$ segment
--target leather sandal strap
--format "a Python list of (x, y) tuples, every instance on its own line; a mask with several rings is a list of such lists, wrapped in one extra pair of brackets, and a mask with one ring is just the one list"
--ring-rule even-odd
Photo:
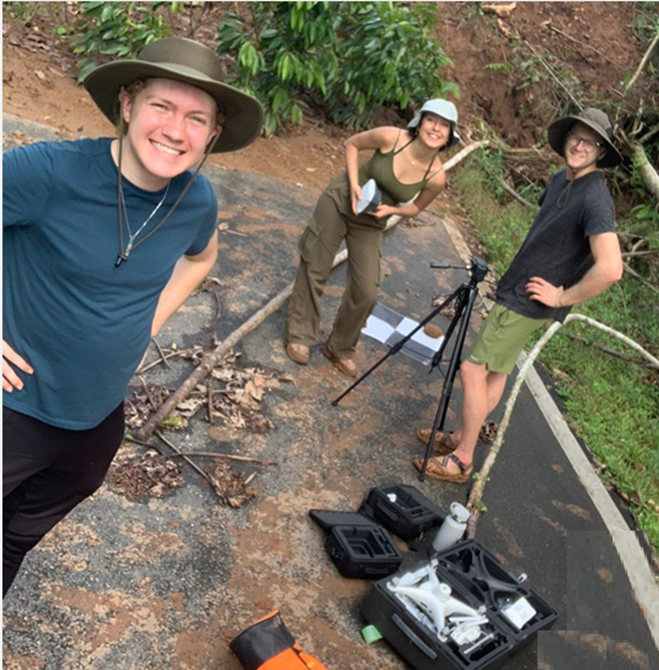
[(450, 458), (459, 468), (462, 473), (465, 474), (467, 470), (468, 466), (458, 457), (451, 453), (444, 457), (442, 464), (445, 468)]

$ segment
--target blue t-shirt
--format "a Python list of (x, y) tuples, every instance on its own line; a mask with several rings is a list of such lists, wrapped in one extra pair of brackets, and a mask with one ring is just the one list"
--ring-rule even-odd
[[(57, 427), (83, 431), (99, 424), (120, 402), (149, 342), (151, 325), (159, 297), (181, 256), (202, 253), (216, 229), (217, 201), (209, 181), (199, 175), (170, 218), (144, 243), (133, 249), (128, 260), (115, 268), (119, 247), (117, 215), (117, 169), (110, 152), (111, 139), (87, 139), (73, 142), (39, 143), (13, 150), (3, 156), (3, 338), (33, 367), (34, 375), (21, 374), (24, 390), (3, 394), (3, 405)], [(135, 232), (162, 198), (165, 190), (150, 193), (123, 179), (123, 189), (131, 230)], [(164, 204), (138, 237), (138, 242), (162, 220), (191, 178), (190, 171), (173, 178)]]

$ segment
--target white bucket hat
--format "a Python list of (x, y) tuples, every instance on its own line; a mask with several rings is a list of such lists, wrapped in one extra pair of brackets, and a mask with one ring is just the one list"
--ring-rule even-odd
[(407, 128), (417, 128), (424, 113), (429, 112), (434, 114), (448, 121), (451, 125), (451, 133), (446, 148), (450, 148), (457, 145), (461, 139), (456, 129), (458, 118), (458, 113), (456, 107), (452, 102), (442, 99), (434, 99), (424, 103), (421, 109), (413, 119), (408, 124)]

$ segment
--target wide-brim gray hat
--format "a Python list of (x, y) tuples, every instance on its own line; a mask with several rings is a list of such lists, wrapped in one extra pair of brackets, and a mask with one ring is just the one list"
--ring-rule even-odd
[(208, 93), (216, 102), (225, 119), (222, 132), (211, 153), (231, 152), (246, 147), (258, 137), (263, 124), (263, 109), (257, 100), (222, 81), (223, 74), (219, 60), (211, 49), (195, 41), (184, 38), (171, 37), (154, 41), (145, 47), (135, 59), (116, 61), (99, 66), (85, 78), (83, 85), (103, 114), (115, 125), (119, 118), (119, 94), (122, 89), (137, 80), (149, 78), (165, 78), (190, 84)]
[(430, 112), (448, 121), (451, 126), (451, 131), (450, 136), (445, 148), (450, 148), (456, 146), (461, 140), (456, 128), (458, 120), (458, 116), (457, 109), (452, 102), (442, 99), (434, 99), (425, 102), (421, 109), (409, 123), (407, 127), (413, 129), (419, 125), (420, 121), (424, 114)]
[(604, 168), (617, 166), (623, 160), (621, 155), (613, 143), (613, 130), (607, 115), (600, 110), (593, 108), (588, 108), (575, 115), (571, 115), (557, 120), (548, 127), (548, 141), (552, 149), (561, 156), (565, 157), (565, 144), (567, 136), (576, 123), (580, 123), (592, 129), (605, 143), (607, 151), (603, 158), (596, 162), (596, 166)]

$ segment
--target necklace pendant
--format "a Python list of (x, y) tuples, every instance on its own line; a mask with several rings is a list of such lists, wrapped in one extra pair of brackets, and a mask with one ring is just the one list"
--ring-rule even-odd
[(119, 253), (116, 260), (115, 265), (115, 267), (119, 267), (122, 262), (128, 260), (128, 254), (120, 253)]

